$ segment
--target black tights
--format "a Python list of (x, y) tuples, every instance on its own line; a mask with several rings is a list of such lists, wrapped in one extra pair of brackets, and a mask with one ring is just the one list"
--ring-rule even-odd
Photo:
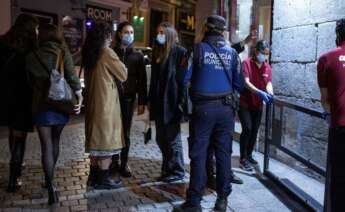
[(58, 159), (59, 153), (59, 146), (60, 136), (62, 131), (64, 127), (64, 125), (55, 125), (51, 126), (38, 126), (37, 128), (41, 144), (41, 148), (42, 156), (41, 158), (47, 186), (52, 186), (52, 184), (54, 176), (54, 171), (56, 163)]

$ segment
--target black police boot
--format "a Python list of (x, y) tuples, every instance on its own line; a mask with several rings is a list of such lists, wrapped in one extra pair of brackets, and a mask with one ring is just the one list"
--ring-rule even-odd
[(214, 209), (214, 211), (221, 212), (226, 212), (227, 206), (228, 203), (227, 198), (220, 197), (218, 198), (217, 198)]
[(122, 187), (122, 183), (121, 180), (115, 180), (111, 179), (110, 171), (109, 169), (105, 170), (103, 170), (99, 169), (97, 173), (97, 181), (95, 186), (93, 187), (96, 189), (116, 189)]
[(98, 166), (91, 166), (90, 164), (90, 170), (89, 175), (87, 181), (87, 186), (94, 186), (96, 184), (97, 178)]
[(238, 184), (243, 184), (244, 183), (243, 180), (234, 174), (232, 176), (231, 183)]
[(188, 202), (187, 202), (183, 203), (183, 204), (176, 207), (174, 207), (173, 212), (202, 212), (202, 209), (200, 204), (196, 205), (193, 205)]

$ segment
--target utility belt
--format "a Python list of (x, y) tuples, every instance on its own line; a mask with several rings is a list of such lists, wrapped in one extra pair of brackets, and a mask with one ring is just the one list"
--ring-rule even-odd
[(191, 99), (194, 104), (197, 103), (199, 103), (207, 101), (221, 101), (224, 105), (231, 106), (233, 110), (238, 111), (239, 107), (239, 94), (236, 92), (218, 96), (208, 96), (196, 94), (192, 95)]

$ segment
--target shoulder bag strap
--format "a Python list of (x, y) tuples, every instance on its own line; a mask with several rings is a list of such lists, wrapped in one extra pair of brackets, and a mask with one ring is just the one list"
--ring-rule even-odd
[(83, 65), (81, 62), (79, 71), (78, 76), (80, 79), (83, 71)]
[(229, 82), (232, 87), (232, 77), (231, 77), (229, 72), (227, 68), (226, 67), (225, 63), (220, 56), (220, 55), (216, 48), (211, 44), (207, 42), (205, 43), (208, 44), (213, 50), (216, 54), (222, 64), (223, 67)]
[(64, 79), (64, 52), (63, 50), (59, 50), (58, 55), (58, 61), (57, 59), (58, 66), (56, 70), (58, 70), (60, 73), (62, 78), (63, 77)]

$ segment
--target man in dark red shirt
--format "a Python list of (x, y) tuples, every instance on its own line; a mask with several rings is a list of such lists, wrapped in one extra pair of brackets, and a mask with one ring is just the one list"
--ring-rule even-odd
[(340, 211), (344, 211), (345, 193), (345, 170), (343, 161), (345, 153), (345, 18), (336, 22), (336, 33), (337, 37), (336, 40), (337, 48), (334, 49), (322, 55), (319, 59), (317, 68), (318, 78), (318, 82), (321, 94), (321, 103), (325, 111), (325, 116), (326, 120), (330, 120), (328, 155), (329, 159), (328, 164), (330, 172), (330, 211), (335, 212)]
[(256, 142), (257, 135), (261, 120), (263, 102), (270, 104), (273, 98), (272, 75), (272, 68), (267, 62), (270, 49), (268, 42), (262, 40), (258, 42), (252, 56), (247, 59), (243, 62), (243, 72), (246, 88), (241, 92), (240, 101), (240, 109), (238, 113), (242, 128), (242, 132), (240, 136), (240, 168), (250, 172), (254, 167), (251, 165), (256, 165), (257, 161), (251, 156)]

